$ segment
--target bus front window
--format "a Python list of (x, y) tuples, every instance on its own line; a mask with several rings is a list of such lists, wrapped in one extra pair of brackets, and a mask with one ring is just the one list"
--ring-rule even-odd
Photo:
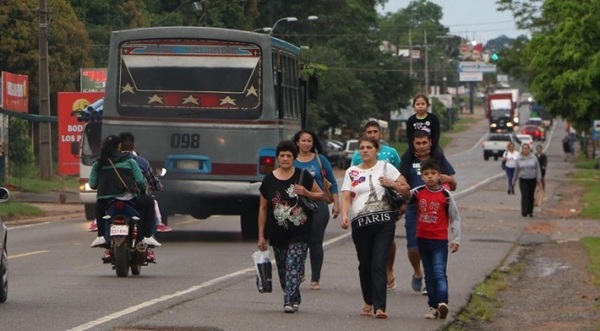
[(82, 140), (82, 144), (81, 161), (83, 165), (92, 166), (93, 162), (97, 160), (100, 155), (101, 147), (101, 122), (90, 122), (86, 124)]

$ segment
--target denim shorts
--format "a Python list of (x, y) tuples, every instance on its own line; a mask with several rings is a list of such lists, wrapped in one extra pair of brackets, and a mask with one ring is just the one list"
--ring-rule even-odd
[(405, 227), (406, 231), (407, 249), (417, 249), (416, 225), (417, 211), (416, 204), (409, 204), (406, 209), (405, 214)]

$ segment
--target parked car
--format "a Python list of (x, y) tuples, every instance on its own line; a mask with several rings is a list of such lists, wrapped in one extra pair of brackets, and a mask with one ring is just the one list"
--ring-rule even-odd
[(343, 154), (344, 161), (342, 166), (341, 169), (345, 169), (349, 168), (352, 162), (352, 158), (354, 154), (354, 151), (358, 149), (358, 140), (356, 139), (352, 139), (348, 140), (344, 143)]
[(532, 136), (533, 140), (536, 141), (545, 141), (546, 137), (545, 136), (545, 131), (542, 127), (535, 125), (531, 124), (527, 124), (521, 128), (521, 134), (527, 134), (531, 136)]
[[(7, 301), (8, 289), (8, 265), (7, 242), (7, 229), (1, 218), (0, 218), (0, 303)], [(10, 197), (9, 191), (1, 186), (0, 189), (0, 202), (6, 202)]]
[(330, 163), (332, 167), (342, 168), (344, 163), (344, 155), (343, 151), (344, 145), (342, 142), (331, 140), (322, 140), (323, 153)]
[(494, 157), (494, 160), (498, 160), (498, 158), (501, 158), (504, 153), (507, 149), (508, 143), (512, 142), (517, 150), (520, 145), (519, 141), (514, 133), (506, 134), (500, 134), (490, 133), (486, 138), (481, 144), (483, 151), (483, 157), (486, 162), (490, 157)]
[(533, 149), (533, 146), (534, 142), (532, 136), (528, 134), (516, 134), (517, 139), (518, 139), (522, 146), (524, 144), (529, 144), (532, 149)]

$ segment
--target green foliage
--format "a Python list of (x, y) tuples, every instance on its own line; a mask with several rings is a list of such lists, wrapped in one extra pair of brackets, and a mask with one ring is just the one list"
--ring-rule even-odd
[(23, 218), (39, 216), (44, 216), (45, 212), (39, 208), (28, 204), (19, 203), (17, 202), (9, 201), (2, 204), (2, 208), (0, 208), (0, 218), (6, 221), (16, 218)]
[(9, 169), (12, 175), (21, 179), (34, 168), (34, 159), (31, 140), (28, 135), (29, 130), (29, 126), (27, 121), (13, 117), (11, 117), (9, 123), (9, 138), (10, 146), (8, 154), (8, 158), (10, 162), (10, 167)]
[(581, 238), (581, 242), (585, 248), (587, 252), (587, 254), (590, 258), (589, 270), (594, 274), (595, 281), (595, 285), (600, 288), (600, 238), (596, 237), (587, 237), (582, 239)]
[(60, 191), (69, 188), (74, 189), (79, 187), (79, 178), (74, 176), (62, 177), (58, 179), (49, 180), (49, 181), (39, 179), (36, 172), (32, 171), (31, 173), (27, 174), (22, 178), (10, 177), (6, 179), (6, 184), (18, 188), (18, 191), (36, 193), (46, 193), (52, 191)]

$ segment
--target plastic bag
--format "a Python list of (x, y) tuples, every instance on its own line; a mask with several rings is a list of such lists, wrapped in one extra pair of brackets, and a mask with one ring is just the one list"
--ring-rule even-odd
[(262, 251), (258, 250), (252, 254), (257, 274), (256, 282), (259, 293), (272, 293), (272, 267), (271, 260), (269, 256), (269, 250)]

